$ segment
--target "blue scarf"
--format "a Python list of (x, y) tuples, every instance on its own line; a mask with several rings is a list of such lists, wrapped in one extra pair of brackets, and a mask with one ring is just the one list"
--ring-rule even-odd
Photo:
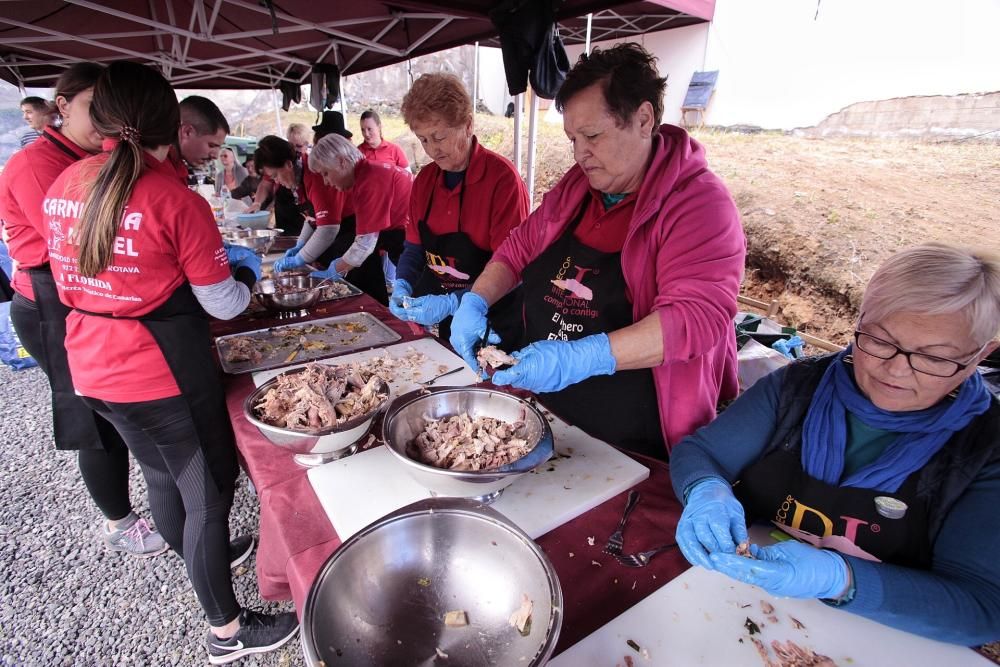
[[(804, 424), (801, 457), (802, 466), (806, 473), (829, 484), (895, 492), (908, 476), (925, 465), (956, 432), (964, 428), (975, 418), (988, 410), (992, 399), (977, 371), (961, 384), (954, 400), (948, 398), (927, 409), (909, 412), (890, 412), (876, 407), (857, 387), (843, 357), (853, 352), (850, 347), (834, 357), (825, 372), (813, 396)], [(857, 471), (841, 483), (845, 462), (845, 451), (847, 440), (847, 410), (870, 427), (900, 433), (897, 439), (873, 462)]]

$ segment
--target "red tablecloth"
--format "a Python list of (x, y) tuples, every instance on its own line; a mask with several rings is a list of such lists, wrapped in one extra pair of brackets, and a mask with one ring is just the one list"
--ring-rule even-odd
[[(293, 599), (298, 609), (303, 607), (308, 591), (321, 566), (341, 542), (309, 484), (305, 469), (294, 463), (292, 454), (269, 443), (243, 416), (242, 403), (254, 388), (249, 375), (230, 376), (227, 381), (227, 402), (244, 466), (256, 488), (260, 499), (260, 529), (256, 563), (261, 596), (273, 600)], [(601, 551), (619, 521), (627, 494), (621, 494), (539, 538), (538, 543), (554, 564), (563, 589), (565, 614), (557, 653), (569, 647), (683, 572), (689, 566), (677, 550), (670, 550), (657, 557), (645, 568), (629, 569)], [(649, 478), (635, 487), (641, 492), (641, 500), (632, 514), (625, 535), (625, 552), (633, 552), (672, 542), (681, 507), (672, 493), (667, 464), (643, 458), (642, 462), (652, 470)], [(384, 321), (402, 336), (403, 341), (421, 337), (420, 329), (396, 320), (384, 307), (364, 296), (322, 305), (311, 314), (310, 320), (365, 309)], [(241, 318), (217, 325), (214, 334), (221, 335), (287, 323), (261, 318)], [(594, 538), (594, 546), (589, 545), (588, 538)]]

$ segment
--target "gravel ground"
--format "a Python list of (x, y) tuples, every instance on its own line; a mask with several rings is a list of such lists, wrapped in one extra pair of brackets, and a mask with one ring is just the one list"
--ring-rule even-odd
[[(146, 561), (106, 550), (99, 536), (101, 517), (87, 494), (71, 453), (55, 451), (52, 441), (51, 411), (47, 380), (39, 368), (15, 372), (0, 365), (0, 385), (4, 388), (0, 425), (0, 665), (24, 667), (142, 665), (183, 666), (208, 664), (204, 642), (206, 625), (180, 558), (170, 552)], [(253, 558), (238, 569), (234, 577), (237, 599), (250, 608), (285, 611), (293, 609), (291, 603), (267, 603), (259, 598)], [(258, 502), (243, 479), (239, 486), (229, 524), (233, 534), (257, 534)], [(287, 667), (304, 664), (297, 637), (276, 652), (247, 658), (236, 664)], [(149, 519), (145, 486), (137, 465), (132, 465), (132, 500), (136, 510)]]

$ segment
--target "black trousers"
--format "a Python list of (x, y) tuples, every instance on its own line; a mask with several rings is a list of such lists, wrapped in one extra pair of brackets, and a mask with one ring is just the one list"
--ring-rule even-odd
[(201, 442), (186, 400), (178, 397), (135, 403), (113, 403), (85, 397), (86, 404), (116, 426), (140, 466), (148, 487), (150, 508), (157, 527), (171, 548), (183, 557), (191, 583), (210, 624), (214, 626), (225, 625), (236, 618), (241, 610), (233, 591), (230, 570), (228, 519), (233, 500), (238, 468), (235, 451), (229, 446), (223, 447)]
[[(78, 463), (82, 478), (88, 491), (100, 511), (110, 520), (118, 520), (128, 515), (132, 510), (129, 494), (129, 469), (128, 450), (125, 443), (111, 424), (99, 417), (95, 420), (103, 448), (98, 447), (78, 450)], [(35, 303), (15, 292), (11, 305), (11, 321), (25, 349), (38, 363), (48, 377), (50, 372), (49, 366), (45, 361), (45, 349), (42, 340), (39, 311)]]

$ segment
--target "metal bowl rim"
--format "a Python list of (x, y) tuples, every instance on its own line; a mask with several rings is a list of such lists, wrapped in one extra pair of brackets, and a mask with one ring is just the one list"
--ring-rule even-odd
[[(548, 636), (540, 645), (533, 661), (528, 665), (544, 665), (552, 655), (558, 642), (563, 618), (563, 595), (559, 578), (554, 566), (539, 545), (514, 523), (497, 511), (485, 506), (472, 507), (469, 499), (439, 498), (416, 502), (383, 516), (357, 532), (340, 545), (325, 561), (311, 584), (303, 610), (300, 635), (306, 661), (319, 661), (319, 656), (313, 649), (315, 642), (312, 632), (314, 609), (318, 602), (319, 585), (328, 575), (336, 563), (351, 546), (383, 527), (395, 522), (423, 515), (440, 515), (451, 514), (478, 519), (509, 532), (522, 543), (541, 565), (549, 585), (551, 610), (548, 620)], [(452, 503), (457, 506), (448, 507)]]
[(380, 388), (384, 388), (387, 396), (368, 413), (353, 418), (344, 423), (322, 429), (308, 431), (291, 429), (266, 423), (256, 417), (253, 413), (253, 404), (275, 385), (280, 377), (304, 372), (307, 368), (303, 367), (285, 371), (268, 380), (250, 394), (245, 400), (243, 406), (244, 415), (250, 423), (259, 428), (282, 434), (309, 438), (323, 436), (348, 431), (361, 425), (367, 421), (371, 421), (392, 399), (391, 390), (387, 382), (379, 377)]
[(474, 480), (482, 482), (483, 478), (494, 477), (498, 479), (524, 474), (523, 472), (497, 472), (497, 469), (461, 471), (436, 467), (416, 460), (392, 446), (389, 439), (389, 428), (397, 413), (403, 408), (417, 401), (436, 394), (459, 393), (476, 393), (499, 394), (513, 398), (536, 415), (542, 425), (542, 432), (534, 447), (519, 459), (504, 465), (511, 465), (528, 456), (539, 446), (553, 436), (548, 421), (540, 411), (528, 401), (508, 392), (478, 387), (443, 387), (441, 388), (428, 388), (429, 393), (425, 394), (421, 389), (395, 398), (387, 410), (382, 425), (382, 440), (388, 450), (401, 461), (422, 471), (430, 472), (452, 478), (459, 481)]

